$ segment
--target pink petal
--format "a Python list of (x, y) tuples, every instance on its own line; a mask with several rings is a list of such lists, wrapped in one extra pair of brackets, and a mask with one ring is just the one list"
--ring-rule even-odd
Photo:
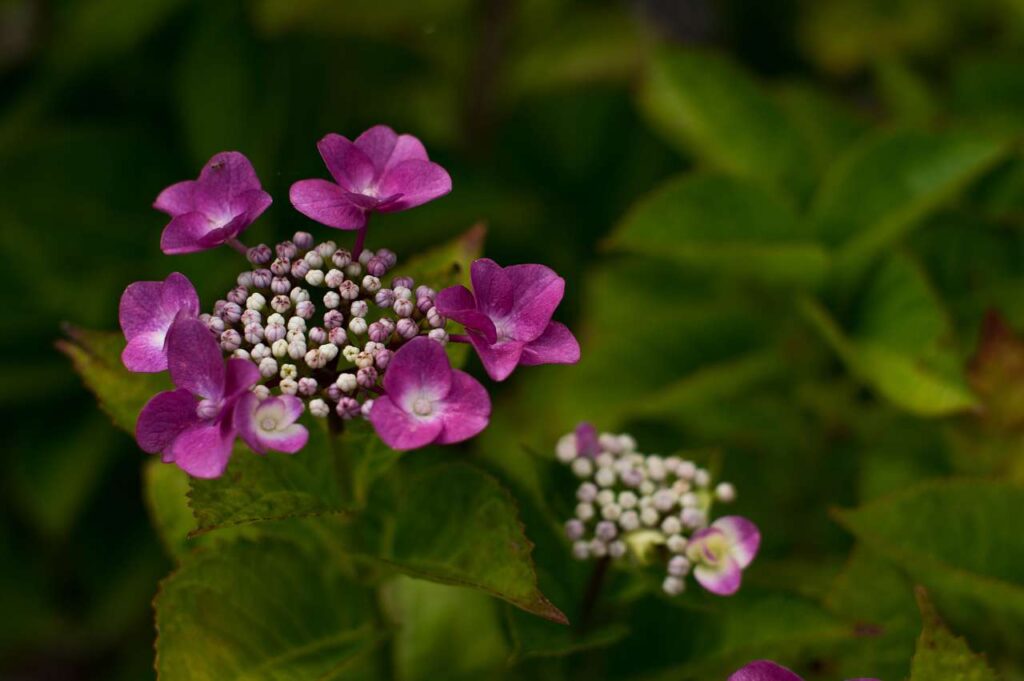
[(468, 330), (477, 332), (489, 346), (497, 341), (497, 333), (493, 323), (489, 317), (476, 309), (476, 302), (472, 293), (462, 286), (453, 286), (439, 292), (436, 297), (435, 304), (440, 314), (461, 324)]
[(378, 184), (378, 195), (383, 196), (399, 194), (400, 198), (380, 208), (381, 212), (397, 212), (421, 205), (450, 192), (453, 186), (449, 174), (439, 165), (430, 161), (416, 160), (406, 160), (388, 169)]
[(134, 336), (126, 345), (121, 355), (122, 363), (129, 371), (141, 373), (153, 373), (165, 371), (168, 367), (168, 363), (165, 345), (166, 331), (153, 331)]
[(407, 134), (403, 134), (398, 136), (396, 143), (390, 157), (387, 162), (384, 173), (388, 172), (397, 165), (409, 160), (428, 161), (429, 159), (426, 150), (420, 140), (413, 136)]
[(119, 321), (128, 343), (122, 355), (122, 361), (129, 370), (139, 372), (157, 372), (167, 369), (165, 338), (167, 330), (178, 315), (195, 317), (199, 310), (198, 296), (190, 281), (181, 273), (171, 273), (164, 282), (136, 282), (127, 287), (121, 297), (119, 307)]
[(461, 370), (453, 370), (451, 390), (445, 399), (442, 419), (444, 426), (436, 441), (439, 444), (453, 444), (473, 437), (486, 428), (491, 410), (491, 403), (487, 390), (474, 378)]
[(374, 163), (366, 153), (346, 138), (340, 135), (331, 133), (320, 140), (317, 145), (320, 154), (332, 176), (342, 189), (356, 193), (364, 193), (374, 180), (375, 174)]
[(496, 381), (503, 381), (511, 374), (519, 363), (524, 347), (523, 343), (516, 341), (507, 341), (495, 344), (490, 344), (476, 334), (470, 334), (470, 340), (489, 376)]
[(366, 222), (365, 212), (348, 198), (348, 192), (339, 186), (322, 179), (311, 179), (297, 182), (292, 185), (290, 191), (290, 201), (299, 212), (316, 221), (331, 227), (347, 230), (356, 230), (364, 226)]
[(803, 681), (800, 677), (790, 670), (775, 663), (767, 660), (759, 660), (745, 666), (731, 675), (727, 681)]
[(164, 229), (161, 237), (160, 248), (167, 255), (191, 253), (205, 250), (211, 246), (203, 245), (203, 239), (212, 231), (216, 229), (216, 225), (208, 220), (205, 215), (199, 212), (191, 212), (174, 217)]
[(224, 398), (229, 399), (248, 390), (262, 379), (257, 367), (252, 361), (240, 358), (229, 358), (227, 362), (225, 373)]
[(404, 407), (407, 400), (415, 399), (421, 393), (436, 399), (443, 399), (451, 390), (452, 372), (449, 360), (443, 348), (439, 343), (423, 336), (412, 339), (398, 349), (392, 358), (384, 375), (384, 388), (395, 403)]
[(171, 319), (180, 312), (184, 312), (188, 316), (198, 316), (200, 307), (199, 297), (191, 281), (181, 273), (173, 272), (164, 280), (161, 293), (161, 303), (164, 309), (175, 312)]
[(203, 168), (194, 189), (195, 209), (214, 219), (231, 216), (231, 200), (242, 193), (261, 190), (261, 184), (249, 160), (241, 152), (220, 152), (213, 156)]
[(181, 468), (194, 477), (201, 478), (215, 478), (220, 476), (226, 468), (231, 455), (235, 437), (235, 430), (224, 423), (203, 422), (192, 426), (180, 434), (174, 441), (169, 450), (170, 458)]
[(266, 433), (261, 436), (261, 444), (267, 449), (288, 454), (293, 454), (299, 451), (305, 446), (308, 441), (309, 434), (307, 429), (302, 425), (298, 424), (294, 424), (278, 431), (271, 433)]
[(536, 264), (525, 264), (506, 267), (504, 271), (511, 284), (515, 299), (509, 318), (510, 323), (514, 329), (514, 337), (518, 340), (529, 342), (539, 337), (547, 328), (553, 314), (563, 297), (565, 281), (548, 267)]
[(167, 450), (179, 434), (199, 421), (196, 411), (196, 399), (189, 391), (181, 389), (159, 393), (149, 400), (140, 412), (136, 425), (136, 438), (141, 449), (149, 453), (157, 453)]
[(171, 327), (167, 337), (168, 365), (171, 377), (176, 387), (186, 389), (196, 395), (213, 400), (220, 400), (224, 394), (226, 370), (219, 344), (205, 324), (195, 319), (179, 319)]
[[(388, 395), (375, 398), (369, 415), (369, 419), (380, 438), (391, 448), (401, 451), (415, 449), (432, 443), (440, 434), (444, 426), (441, 418), (426, 420), (417, 419), (399, 408)], [(388, 372), (387, 376), (391, 370), (390, 366)]]
[(475, 298), (477, 302), (477, 309), (489, 316), (494, 320), (504, 318), (512, 311), (515, 295), (511, 281), (501, 267), (491, 259), (482, 258), (473, 262), (471, 266), (471, 277)]
[(136, 335), (150, 332), (165, 330), (174, 318), (173, 313), (167, 318), (162, 302), (164, 286), (163, 282), (149, 281), (131, 283), (122, 294), (119, 305), (119, 322), (125, 336), (129, 340)]
[(714, 521), (711, 526), (721, 531), (726, 537), (730, 545), (730, 555), (741, 569), (745, 568), (752, 562), (758, 551), (761, 539), (760, 533), (756, 525), (744, 517), (738, 516), (724, 516)]
[(163, 190), (158, 196), (153, 205), (156, 209), (173, 216), (195, 211), (194, 194), (195, 180), (186, 180), (172, 185)]
[(353, 144), (363, 152), (373, 165), (374, 169), (374, 177), (378, 178), (382, 176), (389, 160), (392, 155), (398, 140), (398, 136), (393, 129), (385, 125), (378, 125), (370, 128), (356, 138)]
[(240, 194), (234, 197), (231, 202), (231, 210), (234, 215), (244, 215), (246, 220), (246, 227), (254, 221), (272, 204), (273, 200), (269, 193), (262, 190), (251, 190)]
[(550, 322), (543, 334), (535, 340), (525, 346), (519, 363), (526, 366), (544, 364), (574, 364), (580, 360), (580, 348), (577, 341), (569, 329), (563, 324), (556, 322)]
[[(308, 432), (305, 427), (294, 423), (303, 412), (303, 403), (298, 397), (286, 395), (267, 398), (261, 401), (255, 394), (248, 392), (239, 399), (234, 412), (234, 425), (245, 442), (257, 453), (264, 454), (268, 449), (286, 453), (294, 453), (303, 448), (308, 440)], [(260, 424), (262, 419), (267, 416), (272, 416), (279, 423), (279, 429), (274, 432), (268, 432), (261, 429)]]
[(694, 576), (699, 583), (710, 592), (722, 596), (733, 595), (740, 587), (742, 576), (742, 570), (731, 556), (724, 556), (717, 565), (713, 566), (702, 564), (697, 565), (693, 571)]

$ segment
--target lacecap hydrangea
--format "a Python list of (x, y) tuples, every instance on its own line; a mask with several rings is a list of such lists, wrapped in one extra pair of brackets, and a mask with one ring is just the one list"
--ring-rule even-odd
[[(293, 184), (290, 199), (300, 213), (330, 228), (357, 232), (351, 250), (302, 230), (276, 245), (246, 246), (239, 237), (273, 203), (248, 159), (239, 152), (219, 152), (204, 166), (197, 179), (179, 182), (162, 191), (153, 206), (171, 216), (161, 238), (161, 249), (170, 256), (227, 245), (245, 256), (246, 264), (224, 296), (204, 312), (195, 288), (185, 275), (173, 272), (162, 281), (133, 282), (122, 295), (118, 317), (127, 342), (121, 360), (134, 372), (168, 372), (176, 389), (155, 395), (142, 409), (135, 432), (140, 446), (200, 478), (221, 476), (239, 436), (255, 453), (300, 451), (309, 437), (301, 415), (334, 420), (368, 419), (384, 443), (398, 450), (461, 442), (478, 434), (487, 426), (492, 406), (486, 389), (472, 376), (451, 366), (443, 347), (449, 342), (471, 343), (491, 378), (503, 380), (519, 365), (578, 362), (581, 349), (570, 330), (551, 319), (563, 296), (565, 283), (551, 268), (535, 264), (504, 267), (486, 258), (471, 264), (472, 291), (461, 286), (440, 290), (394, 273), (399, 257), (388, 248), (366, 249), (369, 220), (373, 213), (404, 211), (451, 192), (449, 173), (429, 159), (420, 140), (377, 125), (351, 141), (337, 133), (325, 136), (317, 146), (333, 180), (311, 179)], [(449, 333), (453, 321), (463, 325), (465, 333)]]

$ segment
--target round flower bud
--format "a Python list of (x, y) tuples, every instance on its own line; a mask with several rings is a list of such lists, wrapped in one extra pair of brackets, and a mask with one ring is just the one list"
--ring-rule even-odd
[(638, 489), (641, 495), (651, 495), (655, 492), (657, 488), (655, 484), (649, 480), (645, 479), (639, 484)]
[(304, 377), (299, 379), (298, 384), (298, 393), (305, 396), (310, 396), (316, 393), (318, 385), (316, 379), (309, 377)]
[(363, 277), (362, 282), (362, 288), (369, 293), (374, 294), (380, 291), (382, 285), (379, 278), (371, 274)]
[(664, 459), (664, 466), (666, 470), (670, 473), (675, 474), (681, 461), (680, 457), (674, 456), (669, 456)]
[(239, 348), (232, 352), (231, 357), (239, 359), (259, 361), (254, 359), (249, 352), (243, 348)]
[(623, 484), (628, 487), (635, 488), (640, 487), (645, 482), (644, 473), (639, 469), (635, 468), (631, 468), (624, 472), (621, 476)]
[(392, 352), (387, 349), (380, 349), (374, 353), (374, 361), (377, 368), (383, 372), (389, 364), (392, 358)]
[[(281, 314), (273, 313), (267, 317), (267, 324), (276, 324), (284, 326), (286, 322), (285, 318)], [(253, 321), (259, 321), (259, 318)]]
[(397, 315), (402, 318), (407, 318), (411, 316), (414, 310), (414, 306), (412, 302), (403, 298), (397, 298), (391, 307)]
[(348, 277), (353, 279), (359, 277), (362, 273), (363, 269), (361, 264), (357, 262), (353, 262), (343, 268), (345, 273)]
[(288, 295), (278, 294), (273, 297), (270, 304), (274, 311), (281, 313), (288, 311), (291, 306), (291, 301)]
[(337, 250), (337, 246), (334, 241), (328, 240), (317, 245), (316, 250), (319, 255), (323, 258), (330, 258), (333, 253)]
[(595, 475), (595, 481), (602, 487), (610, 487), (615, 484), (616, 480), (615, 474), (611, 467), (600, 467)]
[(409, 296), (411, 297), (411, 289), (415, 287), (414, 281), (411, 277), (405, 276), (400, 276), (392, 279), (392, 288), (403, 287), (410, 290)]
[(307, 283), (313, 286), (321, 286), (324, 282), (325, 277), (323, 271), (318, 269), (313, 269), (305, 274), (304, 278)]
[(579, 560), (587, 560), (589, 557), (589, 543), (581, 540), (573, 543), (572, 551), (573, 557)]
[(331, 328), (328, 333), (328, 339), (331, 344), (340, 347), (344, 346), (347, 342), (347, 333), (345, 329), (339, 326), (340, 327)]
[(619, 453), (617, 436), (607, 433), (600, 433), (598, 441), (601, 450), (616, 454)]
[(263, 343), (256, 343), (251, 350), (250, 354), (252, 359), (257, 362), (261, 361), (263, 359), (271, 356), (271, 351), (269, 347)]
[(378, 377), (378, 372), (373, 366), (369, 367), (360, 368), (357, 372), (356, 376), (358, 385), (364, 388), (371, 388), (376, 384)]
[(431, 339), (439, 343), (443, 346), (447, 345), (449, 338), (448, 332), (441, 328), (430, 329), (427, 335)]
[(347, 362), (353, 363), (360, 352), (361, 352), (359, 348), (353, 345), (346, 345), (342, 350), (342, 355)]
[(408, 340), (417, 336), (419, 332), (419, 328), (415, 321), (409, 318), (403, 318), (398, 321), (396, 328), (397, 333), (403, 338)]
[(684, 591), (685, 585), (684, 581), (677, 577), (669, 575), (665, 578), (662, 584), (662, 588), (665, 593), (670, 596), (676, 596), (680, 594)]
[(356, 300), (351, 303), (350, 310), (351, 315), (358, 317), (365, 317), (368, 313), (368, 306), (365, 300)]
[(338, 346), (330, 343), (319, 345), (318, 351), (326, 362), (332, 362), (338, 355), (339, 351)]
[(227, 302), (223, 307), (220, 316), (228, 323), (232, 324), (237, 322), (241, 319), (242, 309), (239, 304), (232, 302)]
[(274, 357), (281, 358), (285, 357), (288, 353), (288, 342), (283, 339), (278, 339), (271, 344), (271, 351)]
[(567, 538), (573, 541), (580, 539), (583, 535), (585, 531), (585, 525), (578, 519), (573, 518), (565, 523), (565, 531)]
[(346, 393), (350, 393), (354, 391), (358, 385), (357, 380), (355, 375), (351, 373), (343, 373), (338, 376), (335, 384), (339, 389)]
[[(564, 464), (568, 464), (576, 458), (577, 452), (576, 437), (574, 433), (569, 433), (561, 437), (558, 441), (555, 448), (556, 458)], [(595, 486), (594, 494), (597, 491)]]
[(602, 506), (615, 503), (615, 493), (611, 490), (601, 488), (596, 497), (597, 503)]
[(268, 324), (264, 330), (264, 337), (267, 342), (272, 344), (284, 338), (285, 338), (287, 332), (285, 327), (281, 324)]
[(710, 473), (704, 469), (697, 469), (693, 478), (694, 483), (699, 487), (707, 487), (710, 483)]
[(271, 282), (273, 275), (269, 269), (258, 269), (253, 271), (252, 278), (253, 286), (257, 288), (268, 288)]
[(389, 334), (394, 332), (396, 328), (396, 324), (395, 321), (387, 317), (382, 318), (377, 321), (386, 329)]
[(657, 525), (660, 518), (660, 514), (653, 507), (643, 508), (640, 514), (641, 521), (645, 526), (652, 527)]
[(319, 345), (328, 341), (328, 333), (323, 327), (313, 327), (307, 334), (310, 342)]
[(290, 270), (291, 263), (289, 259), (279, 257), (271, 263), (270, 268), (273, 275), (280, 277), (286, 277)]
[(434, 303), (433, 299), (425, 297), (419, 297), (416, 301), (416, 307), (421, 313), (425, 314), (434, 307)]
[(311, 301), (305, 300), (306, 301), (301, 301), (296, 304), (295, 311), (299, 317), (307, 320), (312, 318), (316, 310), (315, 306)]
[(249, 294), (248, 288), (240, 286), (236, 286), (225, 295), (228, 302), (233, 303), (238, 307), (240, 315), (241, 312), (241, 306), (243, 306)]
[(249, 344), (254, 345), (261, 342), (264, 337), (264, 328), (258, 324), (248, 324), (244, 330), (244, 338)]
[(327, 309), (335, 309), (341, 304), (341, 296), (335, 291), (328, 291), (323, 298), (323, 303)]
[(354, 317), (349, 321), (348, 330), (355, 335), (362, 335), (366, 333), (368, 328), (368, 325), (365, 319), (361, 317)]
[(330, 288), (338, 288), (344, 281), (344, 273), (334, 267), (325, 274), (324, 284)]
[(342, 392), (336, 384), (333, 383), (326, 387), (326, 391), (327, 396), (331, 402), (336, 402), (342, 397)]
[(266, 357), (260, 361), (259, 366), (260, 375), (267, 379), (275, 376), (279, 372), (277, 361), (272, 357)]
[(623, 557), (627, 551), (627, 545), (621, 540), (612, 541), (608, 546), (608, 555), (616, 559)]
[(338, 402), (336, 408), (336, 413), (345, 420), (350, 420), (361, 414), (361, 408), (357, 400), (351, 397), (344, 396)]
[(244, 325), (253, 324), (260, 324), (262, 321), (262, 316), (259, 311), (245, 309), (247, 310), (242, 311), (240, 318), (240, 322)]
[(339, 286), (338, 290), (339, 294), (343, 300), (350, 301), (356, 300), (360, 294), (360, 290), (357, 284), (350, 280), (346, 280)]
[(291, 263), (290, 272), (292, 277), (296, 279), (303, 279), (311, 269), (310, 264), (303, 259), (301, 260), (296, 260)]
[(249, 296), (246, 302), (247, 309), (260, 311), (266, 306), (266, 300), (264, 296), (257, 292)]
[(360, 368), (364, 368), (372, 366), (374, 363), (374, 358), (372, 354), (363, 350), (356, 357), (354, 361), (355, 365)]
[(292, 238), (292, 243), (297, 249), (304, 250), (308, 250), (313, 246), (314, 240), (312, 234), (302, 231), (297, 231)]
[(290, 343), (296, 341), (300, 342), (305, 343), (305, 337), (304, 330), (296, 328), (287, 332), (285, 339)]
[(426, 318), (429, 325), (436, 329), (441, 328), (446, 324), (446, 319), (438, 312), (436, 307), (432, 306), (426, 310)]
[(428, 286), (424, 285), (416, 286), (414, 293), (417, 298), (421, 298), (425, 297), (433, 299), (436, 295), (436, 291), (432, 288)]
[(610, 521), (614, 521), (618, 520), (622, 512), (621, 507), (614, 503), (610, 503), (603, 506), (601, 513), (603, 518)]
[(338, 249), (331, 255), (331, 259), (334, 265), (339, 268), (343, 268), (351, 263), (351, 253), (344, 249)]
[(662, 521), (661, 528), (662, 532), (668, 536), (678, 534), (682, 531), (682, 526), (680, 520), (675, 516), (668, 516)]
[(595, 510), (593, 505), (589, 503), (580, 503), (576, 506), (575, 513), (577, 518), (584, 522), (591, 520), (595, 514)]
[(371, 258), (375, 256), (374, 250), (369, 249), (364, 249), (360, 254), (358, 260), (359, 264), (365, 265)]
[(386, 342), (389, 335), (390, 335), (384, 326), (378, 322), (373, 322), (368, 327), (368, 335), (371, 340), (378, 342)]
[(309, 411), (314, 417), (323, 418), (329, 415), (330, 408), (326, 402), (323, 399), (317, 398), (309, 401)]
[(270, 391), (267, 385), (259, 384), (252, 387), (252, 391), (260, 400), (265, 399), (270, 396)]
[[(413, 297), (413, 293), (409, 287), (399, 284), (395, 284), (392, 289), (396, 300), (406, 300), (412, 303)], [(411, 279), (410, 284), (411, 286)]]
[(571, 465), (573, 473), (578, 477), (583, 478), (589, 478), (593, 472), (593, 465), (591, 460), (586, 458), (578, 458), (573, 461)]
[(638, 500), (634, 492), (626, 490), (618, 494), (618, 504), (624, 509), (636, 508)]
[(253, 283), (251, 271), (245, 271), (238, 274), (236, 280), (237, 285), (241, 287), (248, 288), (252, 287)]
[(597, 523), (595, 527), (595, 537), (604, 542), (609, 542), (617, 536), (617, 528), (614, 522), (608, 520), (604, 520)]
[(238, 331), (231, 329), (226, 329), (220, 336), (220, 345), (223, 350), (227, 352), (232, 352), (241, 346), (242, 338)]
[(601, 452), (595, 459), (598, 466), (603, 467), (613, 467), (616, 461), (615, 457), (611, 454), (607, 452)]
[(389, 249), (384, 248), (378, 250), (376, 253), (376, 257), (381, 258), (385, 263), (388, 268), (393, 268), (397, 263), (397, 255)]
[(287, 295), (291, 288), (291, 284), (290, 280), (284, 277), (274, 277), (271, 282), (270, 288), (273, 293), (280, 295)]
[(685, 508), (680, 515), (683, 525), (692, 529), (700, 528), (705, 522), (705, 515), (703, 511), (693, 508)]
[(386, 309), (391, 308), (395, 300), (394, 292), (390, 289), (383, 288), (377, 291), (374, 297), (374, 302), (380, 307)]
[(607, 554), (607, 544), (596, 538), (589, 541), (589, 549), (591, 556), (600, 558)]
[(288, 343), (288, 356), (294, 360), (299, 360), (303, 358), (307, 351), (307, 345), (303, 342), (298, 340), (294, 340)]
[(592, 502), (596, 499), (598, 492), (598, 487), (591, 482), (588, 481), (581, 484), (576, 493), (577, 499), (583, 502)]
[(373, 276), (378, 277), (382, 276), (386, 273), (388, 269), (383, 260), (373, 256), (366, 264), (366, 268), (368, 273)]
[(694, 478), (697, 468), (695, 464), (692, 461), (682, 460), (676, 470), (676, 475), (680, 478), (686, 480), (690, 480)]
[(326, 365), (326, 361), (316, 348), (306, 352), (304, 356), (304, 361), (311, 369), (318, 369), (322, 368)]
[(666, 541), (666, 545), (670, 552), (676, 554), (680, 554), (684, 552), (688, 544), (688, 542), (686, 538), (679, 534), (675, 534), (668, 537)]
[(663, 460), (660, 456), (652, 455), (647, 457), (646, 463), (649, 478), (655, 481), (662, 481), (666, 476), (667, 472), (664, 466)]
[(335, 309), (336, 310), (329, 310), (324, 314), (323, 321), (323, 326), (329, 330), (341, 327), (344, 322), (344, 316), (340, 311)]
[(296, 379), (298, 375), (297, 367), (293, 364), (282, 364), (280, 372), (280, 377), (283, 379), (291, 378), (292, 379)]
[(640, 524), (640, 518), (636, 511), (632, 510), (625, 510), (620, 516), (618, 521), (621, 528), (626, 532), (631, 532), (639, 528)]
[(634, 452), (636, 449), (636, 442), (633, 437), (627, 434), (622, 434), (618, 436), (618, 447), (621, 452)]
[(667, 568), (669, 574), (676, 577), (684, 577), (689, 571), (691, 566), (689, 561), (685, 556), (677, 555), (669, 560)]
[(278, 257), (281, 258), (293, 259), (298, 255), (299, 249), (293, 241), (285, 240), (275, 245), (275, 251)]
[(324, 263), (324, 259), (317, 251), (313, 250), (306, 253), (303, 258), (314, 271), (322, 267)]
[(250, 263), (254, 265), (265, 265), (271, 261), (273, 254), (268, 245), (260, 243), (256, 246), (249, 248), (247, 252), (247, 258)]
[(678, 500), (676, 494), (670, 489), (658, 489), (653, 496), (653, 503), (655, 508), (660, 511), (665, 512), (671, 510)]
[(282, 394), (287, 395), (296, 395), (298, 388), (298, 383), (293, 379), (290, 378), (281, 380), (278, 387)]

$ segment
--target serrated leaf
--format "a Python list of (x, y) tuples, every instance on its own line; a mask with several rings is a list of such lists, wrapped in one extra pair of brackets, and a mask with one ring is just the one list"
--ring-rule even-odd
[(990, 311), (986, 316), (981, 330), (976, 350), (969, 366), (968, 379), (973, 389), (979, 394), (984, 404), (983, 419), (1000, 428), (1014, 428), (1024, 424), (1024, 341), (1008, 324), (998, 312)]
[(88, 388), (95, 394), (102, 408), (112, 419), (115, 425), (130, 433), (134, 433), (136, 418), (144, 405), (155, 393), (172, 388), (166, 374), (143, 374), (130, 372), (121, 364), (120, 355), (124, 347), (124, 339), (119, 333), (88, 330), (68, 327), (68, 339), (59, 341), (58, 348), (69, 357)]
[(266, 679), (274, 681), (343, 679), (381, 637), (365, 617), (372, 609), (372, 594), (346, 578), (335, 563), (318, 554), (310, 555), (291, 542), (272, 540), (254, 543), (245, 540), (204, 549), (187, 557), (179, 569), (163, 582), (156, 598), (157, 653), (156, 671), (163, 681), (224, 681), (230, 679)]
[(1024, 545), (1020, 541), (1015, 518), (1024, 504), (1024, 488), (1003, 483), (974, 480), (950, 480), (927, 483), (877, 500), (856, 509), (835, 512), (837, 520), (864, 543), (896, 563), (909, 574), (935, 590), (972, 598), (992, 609), (1024, 619), (1024, 581), (1020, 568), (1024, 558)]
[(640, 254), (671, 259), (687, 267), (716, 274), (739, 275), (768, 283), (812, 284), (823, 277), (828, 267), (828, 255), (789, 207), (758, 186), (744, 181), (716, 175), (688, 174), (669, 181), (639, 201), (616, 229), (608, 241), (612, 247)]
[(188, 505), (189, 477), (185, 472), (173, 465), (167, 465), (157, 459), (153, 459), (145, 463), (143, 471), (143, 491), (150, 518), (168, 553), (174, 559), (179, 560), (190, 552), (197, 544), (197, 539), (189, 539), (189, 535), (195, 528), (196, 522)]
[(783, 111), (750, 76), (722, 57), (714, 54), (678, 49), (663, 49), (652, 60), (641, 94), (641, 104), (650, 121), (672, 144), (709, 165), (734, 175), (786, 188), (797, 195), (808, 186), (810, 180), (806, 158), (808, 151), (796, 127)]
[(879, 253), (898, 240), (931, 212), (949, 200), (1002, 156), (1006, 148), (1004, 144), (985, 137), (955, 133), (935, 134), (909, 131), (881, 133), (860, 141), (832, 165), (819, 187), (811, 208), (810, 216), (824, 242), (839, 249), (838, 257), (846, 264), (854, 265)]
[(916, 592), (923, 625), (913, 660), (910, 681), (931, 681), (936, 678), (945, 681), (998, 681), (998, 676), (988, 665), (984, 657), (973, 653), (963, 639), (955, 636), (945, 626), (928, 597), (927, 591), (919, 587)]

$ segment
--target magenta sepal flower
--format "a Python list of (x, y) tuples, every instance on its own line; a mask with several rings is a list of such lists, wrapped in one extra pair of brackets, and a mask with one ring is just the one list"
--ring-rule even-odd
[(239, 399), (234, 413), (235, 425), (242, 438), (253, 451), (259, 454), (264, 454), (269, 450), (292, 454), (303, 448), (308, 440), (308, 432), (305, 427), (296, 423), (304, 409), (302, 400), (292, 395), (271, 396), (262, 400), (250, 391)]
[(135, 282), (127, 287), (121, 297), (119, 307), (119, 321), (127, 343), (122, 355), (122, 361), (129, 370), (135, 372), (158, 372), (166, 370), (168, 366), (166, 340), (169, 328), (177, 318), (195, 318), (199, 313), (200, 302), (194, 286), (185, 276), (179, 273), (172, 273), (163, 282), (155, 281)]
[(236, 436), (234, 413), (236, 404), (260, 379), (259, 371), (251, 361), (230, 358), (225, 365), (218, 342), (201, 321), (183, 318), (173, 324), (167, 336), (168, 368), (176, 390), (158, 393), (143, 407), (136, 425), (136, 437), (141, 449), (151, 453), (162, 453), (164, 462), (173, 462), (192, 476), (202, 478), (217, 478), (226, 468)]
[(249, 160), (240, 152), (221, 152), (212, 157), (203, 168), (198, 179), (179, 182), (163, 190), (154, 203), (155, 208), (173, 217), (161, 235), (161, 248), (165, 254), (191, 253), (216, 247), (236, 237), (267, 209), (272, 202), (271, 196), (262, 189), (260, 182)]
[(364, 132), (353, 142), (335, 133), (328, 134), (318, 142), (318, 150), (334, 180), (312, 179), (298, 181), (290, 188), (290, 200), (298, 211), (320, 223), (343, 230), (356, 230), (364, 227), (370, 212), (398, 212), (424, 204), (451, 191), (451, 179), (443, 167), (430, 161), (423, 145), (416, 137), (406, 134), (398, 135), (389, 126), (377, 125)]
[(465, 372), (452, 368), (443, 347), (437, 341), (421, 336), (411, 340), (400, 348), (391, 359), (383, 380), (385, 394), (375, 399), (368, 417), (380, 438), (395, 450), (411, 450), (430, 444), (452, 444), (471, 438), (483, 430), (488, 423), (491, 407), (488, 393), (478, 381)]
[(725, 596), (734, 594), (740, 587), (743, 571), (753, 560), (759, 548), (761, 538), (759, 530), (751, 521), (739, 516), (722, 516), (706, 528), (694, 533), (687, 547), (687, 556), (695, 566), (693, 572), (695, 579), (706, 589), (715, 594)]
[[(731, 675), (727, 681), (803, 681), (803, 679), (790, 670), (769, 660), (758, 660), (748, 664)], [(880, 681), (872, 678), (856, 678), (847, 681)]]
[(575, 430), (576, 448), (579, 455), (585, 456), (591, 458), (595, 458), (599, 455), (601, 450), (599, 442), (598, 432), (595, 426), (588, 422), (580, 422)]
[(471, 267), (472, 292), (462, 286), (449, 287), (436, 296), (436, 307), (441, 314), (463, 325), (488, 374), (497, 382), (506, 379), (518, 365), (573, 364), (579, 360), (580, 350), (578, 342), (566, 326), (551, 319), (564, 294), (564, 280), (548, 267), (536, 264), (515, 265), (503, 268), (490, 259), (477, 259)]

